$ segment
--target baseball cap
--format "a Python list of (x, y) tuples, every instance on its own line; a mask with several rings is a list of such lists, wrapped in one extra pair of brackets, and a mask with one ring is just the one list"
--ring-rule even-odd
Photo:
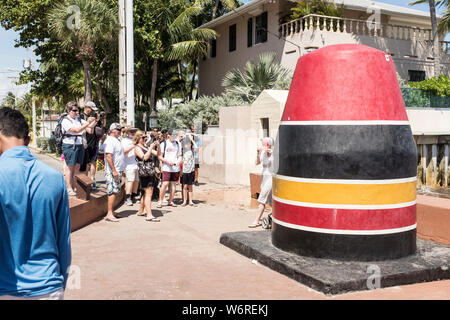
[(118, 123), (115, 123), (111, 124), (109, 131), (110, 130), (122, 130), (123, 128), (123, 126)]
[(128, 133), (129, 132), (137, 132), (138, 130), (139, 129), (129, 126), (127, 126), (125, 131)]
[(89, 102), (85, 103), (85, 107), (89, 107), (95, 111), (98, 111), (98, 109), (95, 104), (95, 103), (91, 101), (87, 101)]

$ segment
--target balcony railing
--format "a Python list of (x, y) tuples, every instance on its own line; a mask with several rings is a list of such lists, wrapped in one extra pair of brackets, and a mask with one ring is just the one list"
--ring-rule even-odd
[(280, 25), (279, 32), (281, 37), (285, 37), (308, 30), (322, 30), (336, 32), (383, 37), (401, 40), (406, 40), (429, 41), (432, 39), (431, 29), (423, 29), (415, 27), (403, 26), (378, 23), (374, 21), (359, 20), (336, 17), (311, 14), (303, 17)]

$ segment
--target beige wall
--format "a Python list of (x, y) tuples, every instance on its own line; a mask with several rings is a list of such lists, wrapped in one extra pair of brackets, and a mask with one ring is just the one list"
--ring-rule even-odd
[(261, 118), (269, 118), (269, 136), (276, 140), (279, 126), (282, 115), (289, 91), (285, 90), (264, 90), (257, 99), (252, 105), (251, 110), (251, 121), (250, 125), (251, 129), (255, 131), (259, 139), (263, 136)]
[(254, 163), (256, 158), (257, 138), (252, 130), (248, 129), (251, 121), (251, 106), (242, 106), (240, 107), (222, 107), (219, 112), (220, 120), (219, 129), (214, 136), (203, 136), (203, 143), (201, 171), (201, 176), (212, 182), (234, 185), (249, 185), (249, 173), (254, 171), (259, 172)]
[[(408, 79), (408, 70), (425, 70), (427, 78), (433, 76), (433, 61), (428, 59), (432, 55), (431, 48), (424, 41), (392, 39), (385, 37), (344, 32), (335, 32), (323, 30), (308, 30), (285, 37), (285, 41), (279, 38), (279, 19), (289, 15), (290, 2), (284, 1), (278, 1), (271, 4), (266, 4), (261, 7), (268, 12), (268, 42), (247, 48), (247, 19), (252, 16), (248, 13), (243, 13), (239, 17), (213, 28), (220, 34), (217, 40), (217, 54), (215, 58), (208, 58), (200, 61), (199, 72), (199, 95), (208, 95), (219, 94), (223, 92), (222, 82), (225, 74), (233, 68), (243, 69), (247, 61), (256, 60), (262, 52), (275, 52), (277, 56), (276, 61), (289, 69), (294, 70), (299, 57), (306, 53), (306, 48), (313, 47), (319, 48), (333, 44), (354, 43), (367, 45), (392, 54), (398, 72), (403, 79)], [(419, 17), (406, 19), (390, 16), (383, 14), (381, 18), (381, 23), (400, 24), (406, 26), (414, 26), (424, 28), (429, 28), (428, 19)], [(228, 27), (233, 24), (237, 24), (237, 49), (233, 52), (228, 52)], [(345, 10), (344, 17), (354, 19), (367, 19), (368, 13), (358, 11)], [(443, 59), (444, 73), (450, 73), (450, 60), (447, 54)], [(404, 56), (416, 56), (419, 58), (410, 58)]]
[[(255, 45), (249, 48), (247, 46), (247, 21), (252, 15), (248, 14), (244, 14), (237, 18), (223, 24), (214, 29), (219, 35), (217, 42), (216, 57), (204, 60), (200, 59), (199, 74), (199, 95), (205, 95), (220, 94), (223, 90), (222, 81), (226, 73), (234, 68), (242, 69), (249, 60), (257, 60), (259, 55), (264, 52), (271, 51), (277, 53), (278, 63), (282, 55), (283, 45), (283, 41), (278, 40), (278, 22), (279, 16), (278, 12), (279, 0), (275, 3), (262, 5), (263, 9), (268, 12), (268, 29), (271, 34), (268, 34), (268, 42)], [(229, 26), (236, 24), (237, 31), (236, 50), (229, 53)]]

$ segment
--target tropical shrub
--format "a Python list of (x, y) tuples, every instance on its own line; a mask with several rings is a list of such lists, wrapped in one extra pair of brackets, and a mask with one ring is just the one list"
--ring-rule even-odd
[(181, 104), (172, 107), (158, 112), (158, 120), (160, 128), (174, 129), (179, 128), (189, 128), (194, 124), (202, 123), (202, 132), (205, 132), (209, 125), (219, 125), (219, 108), (225, 106), (238, 106), (247, 104), (243, 100), (236, 96), (228, 94), (223, 94), (219, 96), (203, 96), (196, 100), (194, 100)]
[(450, 78), (445, 75), (440, 75), (439, 77), (435, 77), (419, 82), (409, 82), (407, 86), (418, 88), (431, 93), (435, 95), (443, 97), (446, 96), (450, 96)]
[(269, 52), (261, 54), (257, 62), (248, 61), (243, 71), (236, 69), (229, 71), (225, 76), (223, 80), (222, 85), (226, 87), (226, 93), (249, 104), (253, 103), (263, 90), (270, 89), (288, 90), (292, 80), (292, 72), (274, 61), (277, 54)]

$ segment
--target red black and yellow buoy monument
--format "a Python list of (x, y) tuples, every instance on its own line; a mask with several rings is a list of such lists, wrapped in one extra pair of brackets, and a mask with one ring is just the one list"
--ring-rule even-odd
[(414, 254), (416, 249), (416, 173), (417, 153), (391, 55), (363, 45), (348, 44), (328, 46), (303, 56), (298, 62), (278, 133), (277, 163), (273, 180), (273, 216), (272, 243), (278, 248), (306, 256), (351, 260), (379, 260), (394, 259)]

